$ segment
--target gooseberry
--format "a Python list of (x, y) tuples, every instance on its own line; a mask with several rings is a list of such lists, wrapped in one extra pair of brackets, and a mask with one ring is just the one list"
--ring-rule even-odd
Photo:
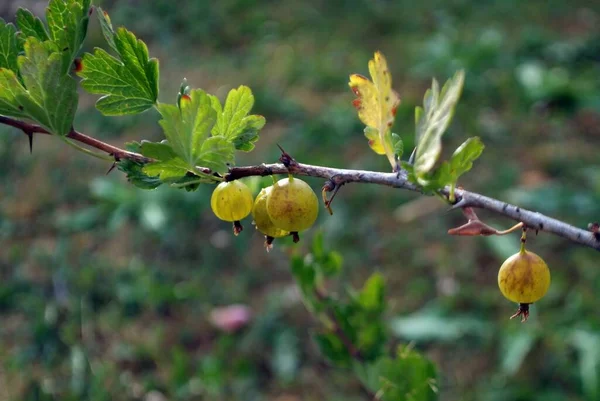
[(268, 252), (271, 249), (274, 238), (284, 237), (290, 234), (290, 232), (281, 229), (275, 226), (271, 220), (267, 212), (267, 198), (272, 190), (273, 186), (262, 189), (256, 198), (253, 206), (252, 213), (253, 218), (256, 229), (265, 235), (266, 239), (265, 243), (265, 247)]
[(546, 263), (541, 257), (534, 253), (526, 250), (523, 244), (519, 252), (509, 257), (502, 265), (498, 274), (498, 284), (501, 291), (504, 296), (511, 301), (519, 303), (519, 308), (516, 314), (511, 317), (512, 318), (522, 315), (522, 321), (526, 321), (529, 314), (529, 304), (537, 301), (543, 297), (547, 292), (549, 288), (551, 280), (550, 272)]
[(318, 200), (316, 195), (310, 186), (306, 182), (291, 176), (280, 180), (274, 184), (272, 189), (267, 197), (267, 212), (273, 224), (280, 229), (291, 232), (294, 237), (294, 243), (299, 240), (298, 232), (303, 231), (311, 227), (314, 223), (318, 215)]
[(234, 227), (234, 234), (237, 235), (244, 229), (239, 221), (248, 216), (251, 212), (253, 204), (253, 199), (251, 191), (244, 183), (238, 180), (227, 182), (223, 182), (218, 185), (213, 192), (211, 198), (211, 207), (213, 212), (219, 219), (233, 223)]

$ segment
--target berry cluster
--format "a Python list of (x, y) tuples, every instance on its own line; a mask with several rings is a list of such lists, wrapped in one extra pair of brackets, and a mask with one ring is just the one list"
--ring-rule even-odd
[(215, 189), (211, 198), (211, 207), (215, 215), (220, 219), (234, 224), (234, 234), (238, 235), (243, 229), (240, 221), (251, 213), (257, 230), (264, 234), (266, 238), (265, 246), (267, 250), (271, 249), (274, 238), (292, 235), (295, 243), (299, 241), (299, 232), (306, 230), (312, 226), (318, 217), (318, 198), (310, 186), (302, 180), (294, 177), (290, 174), (288, 178), (281, 179), (270, 186), (261, 190), (257, 197), (253, 201), (251, 190), (242, 182), (238, 180), (220, 183)]

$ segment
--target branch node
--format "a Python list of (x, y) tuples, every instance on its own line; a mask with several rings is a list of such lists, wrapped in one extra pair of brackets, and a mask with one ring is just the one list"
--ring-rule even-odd
[(592, 232), (594, 237), (597, 240), (595, 241), (600, 241), (600, 223), (596, 222), (595, 222), (588, 224), (588, 230)]

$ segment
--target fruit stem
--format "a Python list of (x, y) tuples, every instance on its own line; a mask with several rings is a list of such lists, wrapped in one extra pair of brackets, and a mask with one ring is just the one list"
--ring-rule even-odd
[(298, 232), (291, 232), (291, 233), (293, 237), (293, 241), (294, 243), (298, 243), (300, 240), (300, 238)]
[(290, 173), (288, 173), (289, 180), (290, 182), (293, 181), (294, 178), (292, 174)]
[(526, 236), (527, 228), (524, 224), (522, 230), (522, 235), (520, 240), (521, 242), (520, 253), (523, 254), (527, 251), (525, 250)]

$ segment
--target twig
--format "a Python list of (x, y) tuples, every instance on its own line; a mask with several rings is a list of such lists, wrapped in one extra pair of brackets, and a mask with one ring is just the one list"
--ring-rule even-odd
[[(128, 151), (109, 144), (88, 136), (73, 129), (66, 136), (66, 137), (74, 140), (109, 154), (111, 156), (116, 160), (128, 159), (142, 163), (148, 163), (153, 160), (137, 153)], [(8, 117), (0, 116), (0, 123), (14, 127), (23, 131), (26, 135), (39, 134), (51, 135), (46, 129), (41, 126), (13, 119)]]
[[(420, 187), (408, 181), (405, 171), (387, 173), (361, 170), (342, 169), (298, 163), (292, 163), (288, 167), (280, 163), (252, 166), (232, 167), (223, 179), (230, 181), (251, 176), (263, 176), (293, 173), (297, 175), (324, 178), (329, 180), (338, 186), (348, 183), (368, 183), (421, 192)], [(571, 225), (540, 213), (524, 209), (508, 203), (473, 192), (460, 189), (455, 189), (456, 202), (451, 209), (470, 207), (489, 210), (524, 224), (532, 229), (547, 232), (562, 237), (571, 241), (600, 251), (600, 239), (592, 232)], [(128, 159), (143, 163), (148, 163), (154, 160), (137, 153), (127, 151), (72, 130), (67, 136), (69, 138), (109, 154), (116, 160)], [(43, 127), (6, 117), (0, 115), (0, 123), (20, 129), (26, 134), (32, 133), (49, 134)], [(451, 189), (447, 187), (438, 192), (448, 198)], [(203, 167), (198, 167), (199, 171), (211, 174), (210, 169)]]

